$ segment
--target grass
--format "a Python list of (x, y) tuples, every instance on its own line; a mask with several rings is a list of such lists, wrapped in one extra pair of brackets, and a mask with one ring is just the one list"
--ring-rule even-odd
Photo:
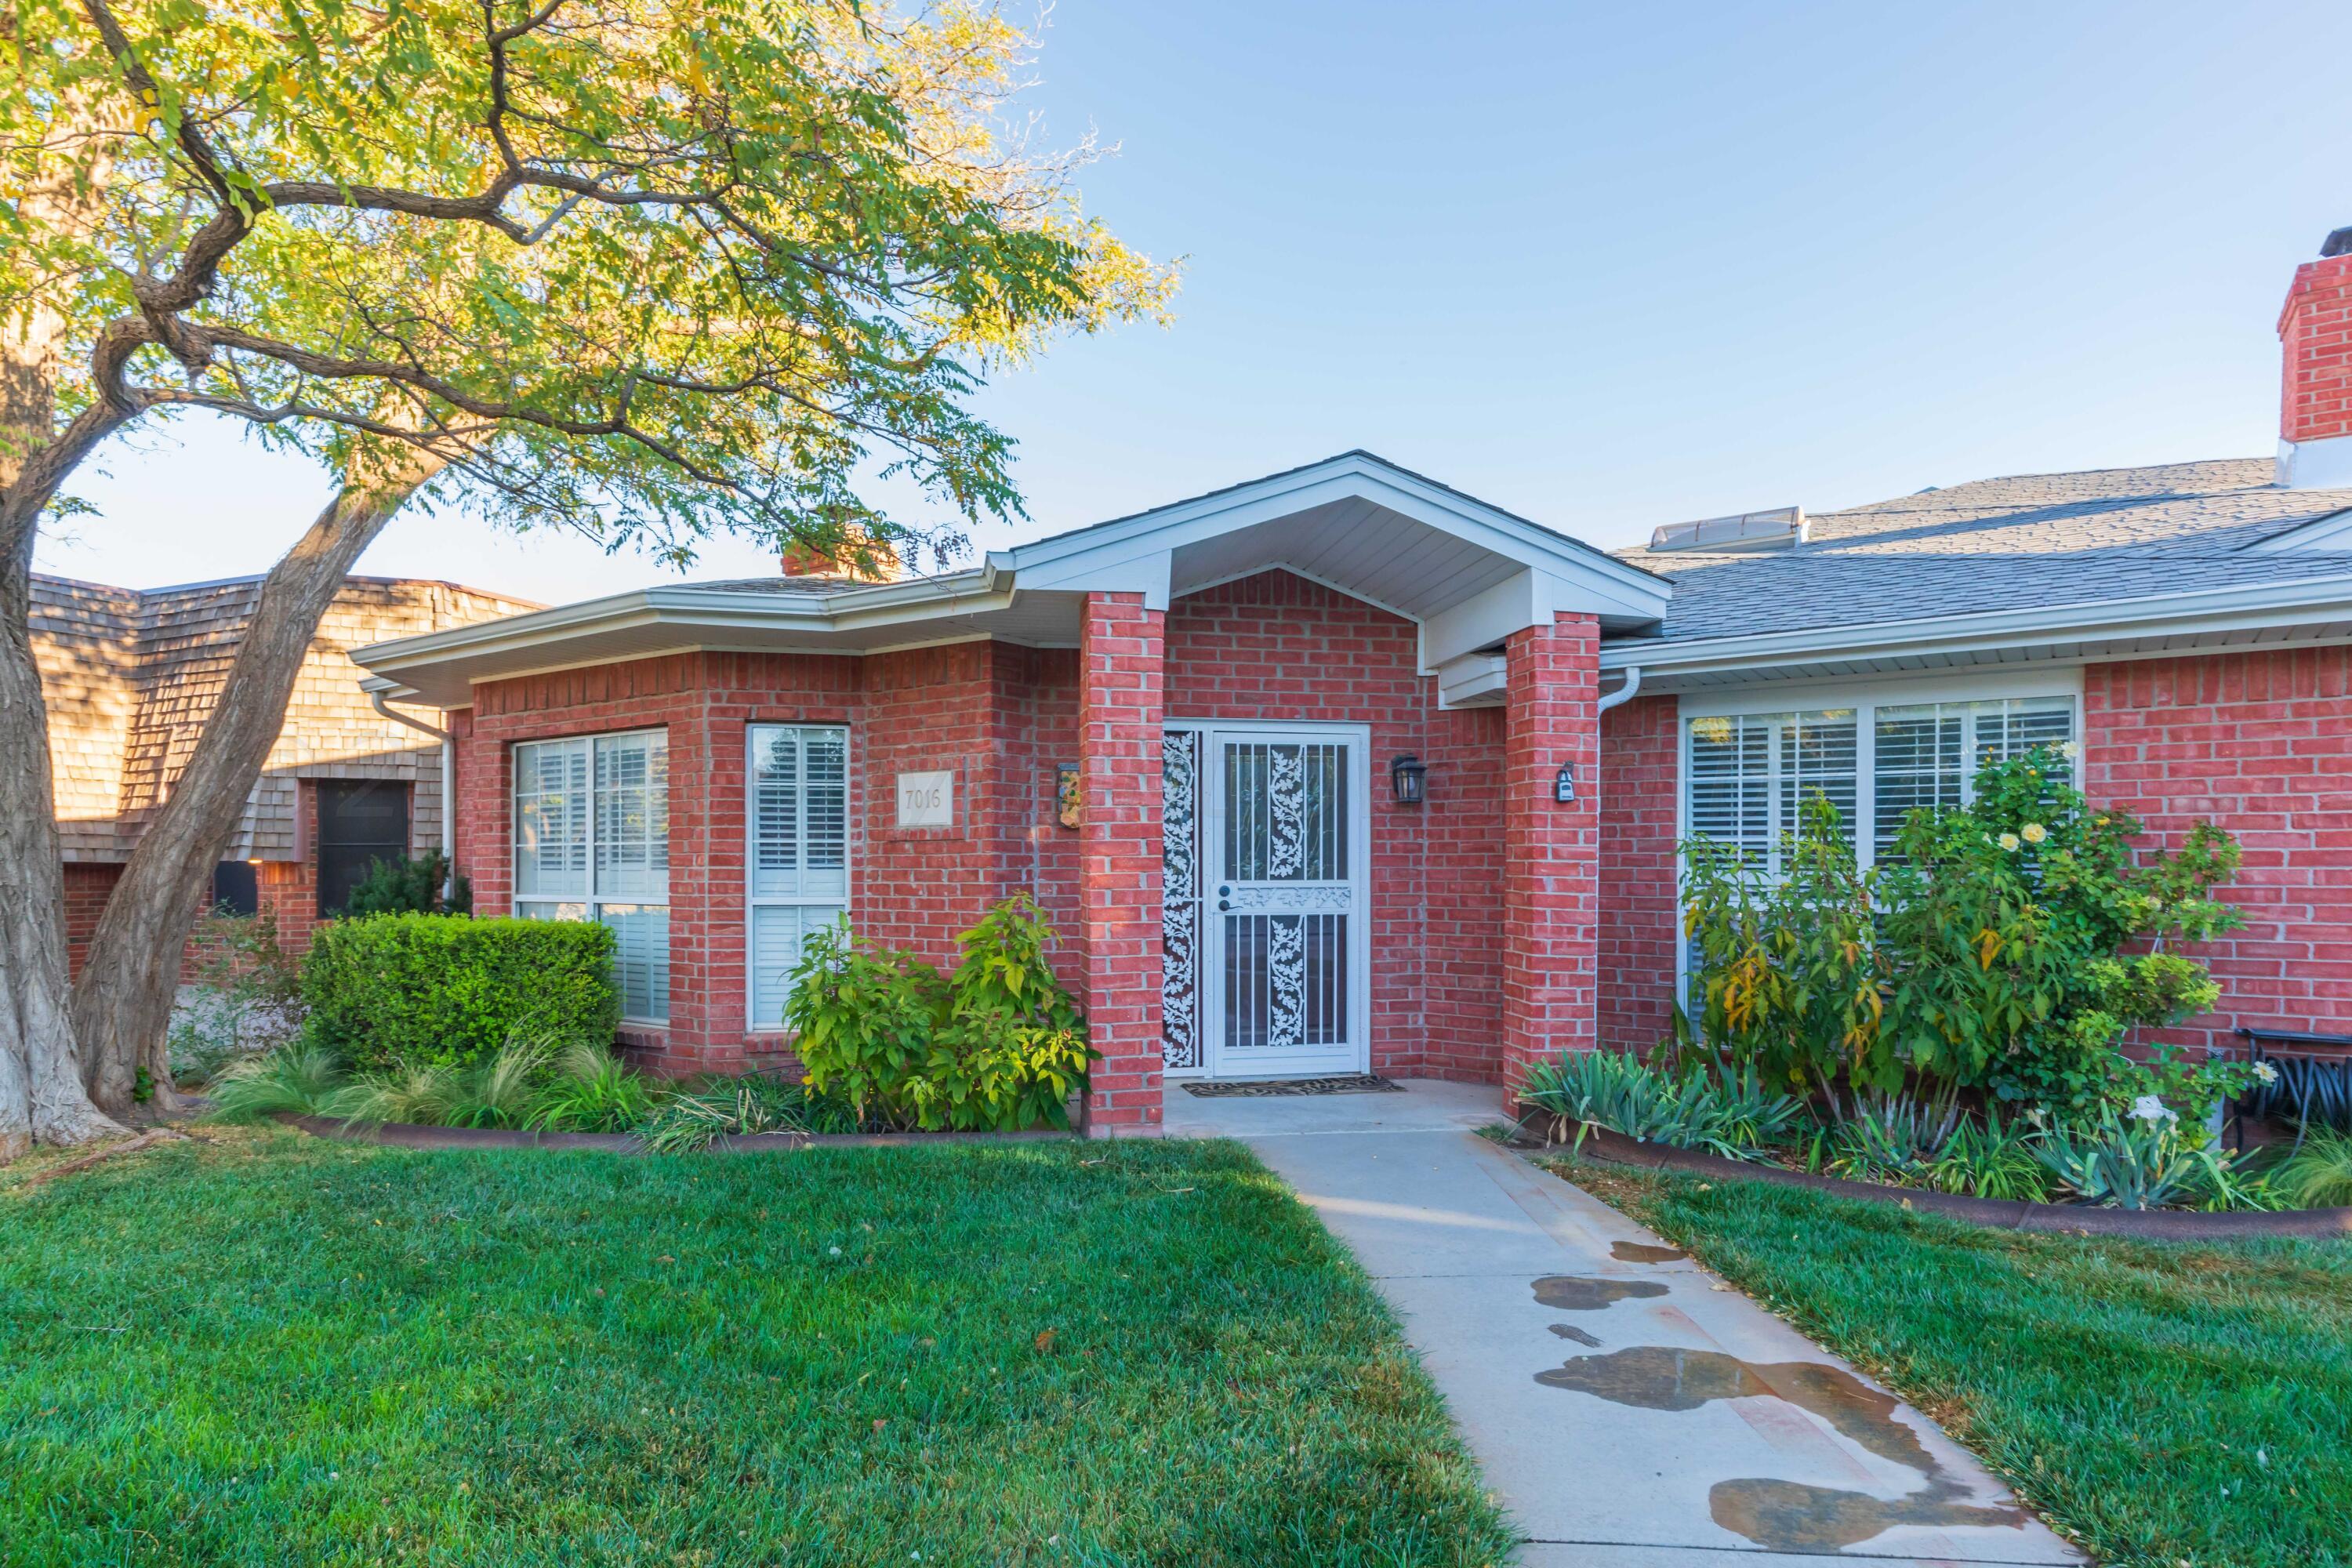
[(1559, 1161), (1560, 1173), (1632, 1214), (1943, 1421), (2054, 1525), (2111, 1564), (2168, 1568), (2323, 1568), (2352, 1562), (2352, 1244), (2284, 1241), (2191, 1245), (1998, 1232), (1895, 1208), (1740, 1181), (1710, 1182)]
[(668, 1159), (541, 1151), (422, 1152), (331, 1143), (277, 1130), (221, 1129), (33, 1188), (0, 1172), (0, 1563), (1484, 1563), (1501, 1560), (1510, 1538), (1426, 1382), (1363, 1276), (1275, 1178), (1235, 1144), (1033, 1142)]

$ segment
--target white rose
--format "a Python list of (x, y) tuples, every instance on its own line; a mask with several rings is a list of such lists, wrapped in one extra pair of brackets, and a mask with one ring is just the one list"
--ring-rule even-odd
[(2151, 1122), (2166, 1119), (2171, 1115), (2158, 1097), (2153, 1094), (2137, 1096), (2133, 1102), (2129, 1114), (2136, 1119)]

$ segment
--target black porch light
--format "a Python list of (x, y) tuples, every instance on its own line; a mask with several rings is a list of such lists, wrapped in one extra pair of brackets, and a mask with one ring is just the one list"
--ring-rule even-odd
[(1393, 799), (1400, 805), (1418, 806), (1424, 801), (1426, 767), (1414, 754), (1399, 755), (1392, 760), (1391, 771)]

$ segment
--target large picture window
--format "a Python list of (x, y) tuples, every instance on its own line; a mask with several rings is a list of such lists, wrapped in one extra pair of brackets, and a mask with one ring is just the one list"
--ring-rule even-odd
[[(1780, 873), (1780, 840), (1798, 828), (1804, 801), (1823, 796), (1838, 810), (1843, 834), (1864, 866), (1889, 852), (1911, 810), (1924, 806), (1958, 806), (1971, 798), (1974, 774), (1988, 761), (2075, 739), (2076, 699), (2064, 694), (1936, 702), (1869, 702), (1783, 712), (1695, 715), (1685, 720), (1685, 834), (1740, 847), (1769, 876)], [(1865, 821), (1871, 831), (1857, 837), (1856, 825)]]
[(614, 931), (624, 1016), (638, 1022), (667, 1022), (669, 1005), (667, 762), (666, 733), (655, 731), (517, 744), (514, 750), (515, 910), (522, 918), (596, 920)]
[(750, 729), (747, 879), (749, 905), (751, 1027), (781, 1027), (788, 981), (808, 935), (841, 919), (848, 910), (848, 836), (847, 731), (835, 726), (755, 725)]

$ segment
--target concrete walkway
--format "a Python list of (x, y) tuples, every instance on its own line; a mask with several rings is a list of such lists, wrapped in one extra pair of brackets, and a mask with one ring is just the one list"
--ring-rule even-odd
[(1373, 1275), (1526, 1540), (1519, 1562), (1539, 1568), (1735, 1568), (1743, 1555), (1782, 1568), (1859, 1561), (1879, 1563), (2063, 1564), (2083, 1562), (1929, 1421), (1611, 1208), (1470, 1131), (1498, 1119), (1495, 1089), (1418, 1080), (1405, 1093), (1204, 1099), (1171, 1086), (1164, 1112), (1168, 1134), (1240, 1138), (1297, 1191)]

